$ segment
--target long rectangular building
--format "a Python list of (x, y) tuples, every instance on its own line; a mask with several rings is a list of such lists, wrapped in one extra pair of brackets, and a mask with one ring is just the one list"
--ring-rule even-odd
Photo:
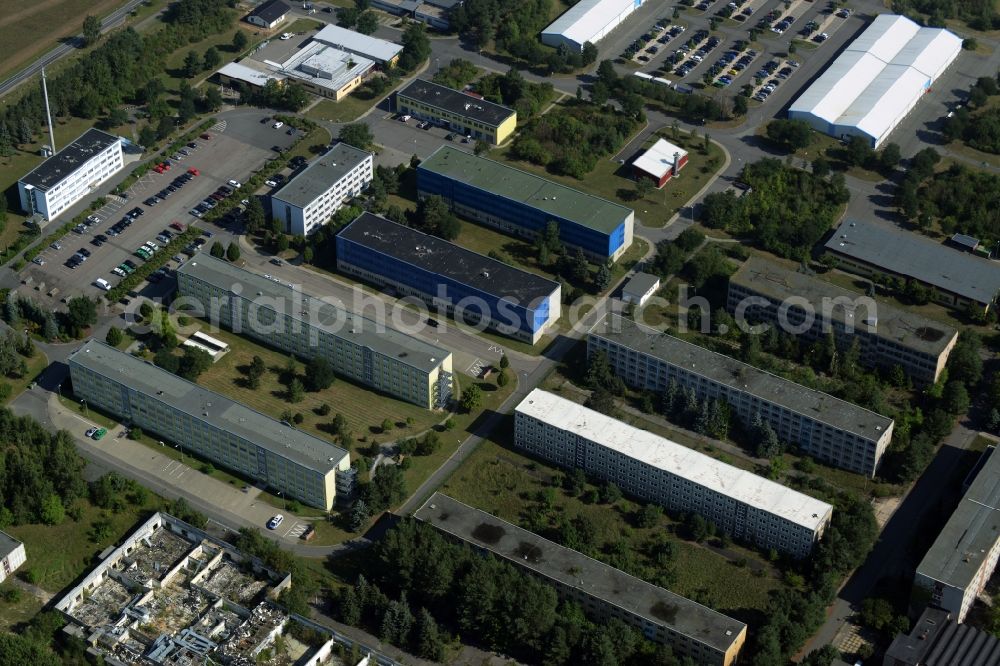
[(897, 365), (919, 384), (933, 384), (939, 377), (958, 338), (956, 329), (923, 316), (909, 312), (790, 269), (759, 257), (751, 257), (729, 280), (727, 308), (732, 312), (751, 322), (762, 322), (813, 341), (832, 332), (842, 350), (857, 340), (862, 362), (868, 366), (890, 368)]
[(96, 191), (99, 186), (124, 167), (122, 143), (119, 138), (92, 127), (71, 143), (50, 157), (18, 181), (18, 187), (21, 209), (30, 215), (37, 214), (49, 221), (57, 217), (72, 205)]
[(26, 562), (26, 552), (23, 543), (0, 530), (0, 583), (10, 576), (22, 565)]
[(609, 315), (594, 326), (588, 336), (588, 357), (604, 351), (614, 372), (632, 387), (662, 393), (673, 380), (681, 390), (693, 389), (699, 399), (715, 399), (727, 402), (744, 424), (750, 424), (756, 414), (769, 423), (779, 437), (822, 462), (867, 476), (873, 476), (890, 441), (894, 424), (893, 420), (858, 406), (758, 369), (734, 359), (658, 331), (617, 315)]
[(987, 312), (1000, 294), (1000, 267), (997, 263), (948, 246), (891, 224), (865, 220), (845, 220), (825, 244), (825, 250), (838, 259), (838, 267), (871, 278), (886, 276), (915, 281), (931, 289), (933, 301), (954, 308), (974, 307)]
[(67, 358), (75, 397), (130, 424), (181, 446), (186, 450), (263, 483), (287, 496), (324, 510), (332, 509), (339, 494), (350, 494), (354, 480), (347, 451), (326, 441), (264, 415), (222, 395), (199, 386), (143, 360), (91, 338)]
[(495, 145), (502, 143), (513, 134), (517, 125), (517, 114), (514, 110), (424, 79), (417, 79), (397, 93), (396, 102), (398, 112), (430, 121), (478, 140), (483, 140)]
[(541, 40), (544, 44), (557, 48), (564, 47), (580, 53), (586, 43), (595, 44), (626, 20), (632, 13), (642, 5), (644, 0), (580, 0), (542, 31)]
[(714, 459), (704, 454), (590, 409), (552, 393), (535, 388), (515, 409), (515, 445), (560, 467), (581, 469), (586, 473), (616, 484), (625, 491), (644, 500), (657, 503), (674, 512), (695, 512), (714, 522), (721, 531), (764, 548), (773, 548), (796, 557), (805, 557), (821, 537), (833, 514), (831, 505), (764, 478)]
[(928, 596), (930, 604), (949, 611), (958, 623), (962, 623), (978, 595), (982, 592), (994, 571), (1000, 556), (1000, 457), (991, 446), (984, 454), (985, 458), (965, 494), (915, 572), (915, 586)]
[(560, 285), (535, 274), (518, 269), (493, 259), (370, 213), (363, 213), (337, 235), (337, 268), (342, 272), (380, 286), (391, 286), (404, 295), (418, 297), (447, 314), (483, 325), (505, 335), (536, 344), (560, 317)]
[(286, 231), (294, 235), (309, 235), (328, 222), (345, 201), (358, 195), (370, 185), (373, 179), (373, 154), (340, 142), (324, 154), (316, 158), (303, 170), (295, 175), (279, 190), (271, 195), (273, 217), (282, 222)]
[(445, 145), (419, 164), (417, 171), (418, 196), (422, 198), (432, 195), (442, 196), (458, 214), (471, 220), (492, 226), (506, 233), (531, 239), (544, 232), (551, 222), (558, 223), (561, 242), (573, 248), (579, 248), (590, 257), (603, 261), (608, 259), (617, 260), (631, 244), (633, 239), (634, 211), (618, 204), (512, 167)]
[(453, 391), (452, 356), (450, 352), (287, 285), (242, 269), (203, 253), (177, 268), (178, 292), (184, 303), (201, 311), (196, 313), (213, 323), (306, 360), (318, 355), (326, 359), (336, 373), (351, 380), (428, 409), (442, 408), (448, 404)]
[(746, 625), (695, 602), (632, 576), (574, 550), (562, 546), (440, 493), (434, 493), (413, 516), (455, 540), (481, 551), (490, 553), (529, 572), (555, 588), (560, 597), (578, 603), (585, 613), (599, 623), (619, 619), (639, 631), (649, 640), (670, 646), (677, 657), (688, 657), (703, 666), (729, 666), (735, 663), (746, 638)]

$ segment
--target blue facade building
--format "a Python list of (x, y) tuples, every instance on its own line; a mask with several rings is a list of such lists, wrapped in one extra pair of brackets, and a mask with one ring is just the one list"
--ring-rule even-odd
[(536, 343), (560, 316), (560, 288), (559, 284), (370, 213), (363, 213), (340, 232), (336, 240), (338, 270), (379, 286), (391, 286), (404, 296), (416, 296), (439, 310), (520, 340)]
[(417, 167), (417, 186), (419, 198), (438, 194), (462, 217), (491, 226), (511, 235), (533, 238), (543, 232), (552, 221), (558, 224), (562, 242), (573, 248), (579, 248), (590, 257), (602, 261), (609, 259), (617, 260), (633, 242), (634, 211), (615, 203), (473, 154), (445, 144)]

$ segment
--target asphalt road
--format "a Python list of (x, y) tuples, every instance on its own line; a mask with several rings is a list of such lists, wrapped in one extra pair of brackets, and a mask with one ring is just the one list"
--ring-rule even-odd
[[(55, 62), (81, 47), (83, 43), (82, 34), (65, 40), (61, 44), (45, 54), (21, 71), (0, 83), (0, 96), (2, 96), (22, 83), (39, 73), (41, 69)], [(141, 6), (145, 0), (130, 0), (127, 4), (111, 13), (102, 20), (102, 32), (107, 30), (119, 24), (134, 10)]]

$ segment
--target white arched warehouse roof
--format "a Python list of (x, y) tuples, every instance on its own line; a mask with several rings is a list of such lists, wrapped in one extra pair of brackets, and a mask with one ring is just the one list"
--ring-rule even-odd
[(541, 32), (542, 43), (554, 46), (562, 44), (572, 45), (579, 49), (587, 42), (595, 43), (623, 21), (628, 15), (642, 4), (642, 0), (580, 0)]

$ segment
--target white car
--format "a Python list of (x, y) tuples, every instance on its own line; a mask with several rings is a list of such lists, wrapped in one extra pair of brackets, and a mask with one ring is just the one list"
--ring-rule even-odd
[(34, 264), (38, 265), (39, 266), (44, 266), (46, 262), (45, 261), (42, 257), (38, 256), (32, 260)]
[(283, 41), (291, 39), (292, 35), (292, 34), (287, 32), (282, 34), (279, 38), (279, 39)]
[(235, 189), (240, 189), (241, 187), (241, 183), (233, 179), (227, 180), (227, 184)]
[(97, 278), (93, 284), (101, 289), (105, 291), (111, 291), (111, 285), (108, 281), (103, 278)]
[(95, 433), (97, 432), (98, 428), (94, 427), (96, 428), (91, 428), (86, 431), (85, 436), (88, 438), (92, 438)]
[(285, 125), (282, 121), (278, 121), (273, 124), (273, 128), (275, 129), (279, 129)]
[(267, 523), (267, 528), (271, 530), (277, 529), (283, 521), (284, 519), (283, 515), (277, 514), (270, 519)]
[(276, 181), (272, 180), (268, 179), (270, 180), (266, 180), (264, 184), (269, 187), (276, 187), (278, 183)]

